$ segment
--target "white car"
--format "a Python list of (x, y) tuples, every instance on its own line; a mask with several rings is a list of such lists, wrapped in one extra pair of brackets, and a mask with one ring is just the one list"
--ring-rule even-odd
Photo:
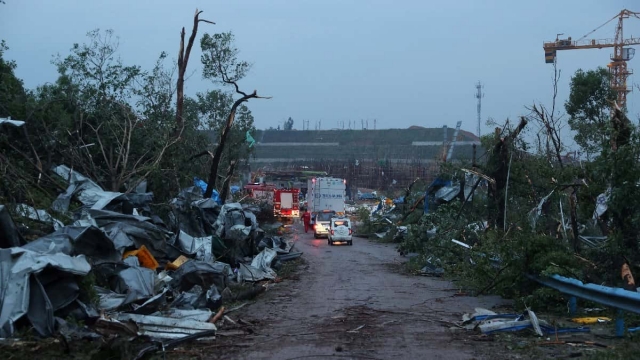
[(352, 244), (352, 234), (351, 223), (350, 219), (346, 218), (332, 218), (331, 220), (328, 239), (328, 244), (332, 245), (336, 242), (345, 242), (351, 246)]

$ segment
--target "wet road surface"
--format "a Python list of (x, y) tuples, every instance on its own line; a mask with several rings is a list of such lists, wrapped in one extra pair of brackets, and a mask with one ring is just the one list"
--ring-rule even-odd
[(398, 254), (393, 244), (381, 244), (364, 239), (354, 238), (352, 246), (342, 245), (329, 246), (326, 239), (314, 239), (312, 233), (306, 234), (297, 226), (295, 251), (302, 251), (306, 263), (294, 279), (275, 284), (253, 304), (229, 316), (257, 323), (255, 333), (236, 340), (238, 348), (213, 353), (211, 358), (248, 359), (323, 359), (330, 357), (345, 359), (475, 359), (495, 357), (478, 348), (478, 343), (453, 335), (447, 322), (458, 322), (463, 313), (472, 311), (476, 307), (491, 307), (501, 302), (498, 298), (455, 296), (457, 291), (450, 282), (435, 278), (405, 275), (398, 271), (400, 263), (407, 260)]

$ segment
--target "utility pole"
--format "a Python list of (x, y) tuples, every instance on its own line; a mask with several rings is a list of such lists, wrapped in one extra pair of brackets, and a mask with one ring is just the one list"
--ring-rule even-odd
[(376, 130), (377, 120), (378, 119), (374, 119), (374, 130)]
[(483, 86), (479, 80), (476, 86), (477, 91), (475, 95), (477, 99), (477, 136), (480, 137), (481, 135), (481, 100), (484, 96), (483, 90), (484, 86), (484, 84)]

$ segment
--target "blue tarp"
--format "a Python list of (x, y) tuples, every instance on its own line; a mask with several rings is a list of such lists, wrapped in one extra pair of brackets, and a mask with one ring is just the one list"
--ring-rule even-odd
[(398, 198), (397, 198), (393, 200), (393, 203), (396, 204), (404, 204), (405, 200), (405, 197), (403, 196)]
[(230, 186), (230, 190), (231, 194), (235, 194), (236, 192), (240, 191), (240, 187), (238, 186)]
[[(205, 192), (208, 185), (207, 183), (200, 179), (196, 177), (194, 177), (194, 185), (202, 190), (202, 194), (203, 193)], [(219, 194), (214, 188), (211, 198), (213, 200), (218, 204), (222, 204), (222, 202), (220, 198)]]

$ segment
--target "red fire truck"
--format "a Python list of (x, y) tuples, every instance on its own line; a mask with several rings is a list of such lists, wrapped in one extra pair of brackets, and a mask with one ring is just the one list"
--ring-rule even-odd
[(290, 218), (294, 219), (300, 217), (299, 206), (299, 189), (275, 189), (273, 198), (274, 210), (274, 216), (277, 218)]
[(243, 187), (249, 193), (249, 197), (261, 201), (265, 201), (270, 204), (273, 204), (273, 199), (275, 187), (274, 185), (256, 184), (248, 184)]

